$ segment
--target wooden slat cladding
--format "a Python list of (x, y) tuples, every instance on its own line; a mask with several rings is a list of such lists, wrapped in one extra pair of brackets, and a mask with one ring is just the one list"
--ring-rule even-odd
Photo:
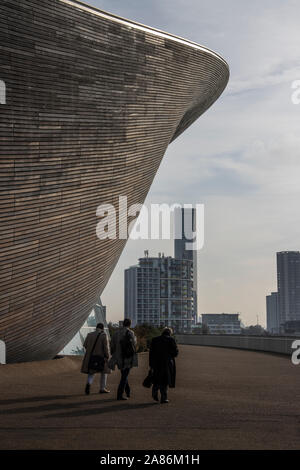
[(0, 105), (0, 182), (1, 186), (0, 211), (1, 230), (0, 309), (0, 338), (6, 342), (9, 362), (49, 359), (59, 352), (81, 326), (106, 285), (124, 247), (125, 240), (99, 240), (96, 236), (96, 208), (103, 203), (117, 204), (119, 195), (128, 196), (128, 204), (143, 203), (168, 144), (205, 111), (220, 96), (228, 81), (228, 67), (222, 59), (209, 51), (174, 41), (172, 37), (160, 37), (152, 31), (142, 31), (96, 14), (93, 10), (83, 11), (76, 2), (69, 4), (59, 0), (0, 0), (0, 78), (6, 85), (6, 105)]

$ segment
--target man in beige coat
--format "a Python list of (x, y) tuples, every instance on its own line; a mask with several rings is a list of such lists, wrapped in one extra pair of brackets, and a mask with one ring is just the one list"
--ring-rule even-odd
[(88, 395), (90, 392), (90, 387), (94, 379), (94, 375), (98, 371), (91, 370), (89, 366), (91, 355), (95, 355), (100, 356), (104, 358), (104, 368), (100, 375), (100, 389), (99, 393), (109, 393), (106, 387), (107, 379), (107, 374), (110, 374), (112, 372), (108, 366), (108, 362), (110, 355), (110, 350), (107, 335), (104, 330), (104, 326), (102, 323), (98, 323), (95, 331), (88, 334), (83, 345), (86, 350), (82, 365), (81, 372), (87, 374), (88, 374), (87, 382), (85, 392)]

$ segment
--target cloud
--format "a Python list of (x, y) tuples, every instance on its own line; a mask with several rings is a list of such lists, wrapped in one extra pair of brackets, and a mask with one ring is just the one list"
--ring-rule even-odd
[(262, 76), (260, 75), (254, 75), (251, 77), (244, 79), (243, 78), (232, 80), (229, 85), (227, 92), (228, 95), (242, 94), (242, 93), (251, 91), (255, 91), (263, 89), (268, 89), (276, 85), (285, 84), (291, 85), (293, 81), (300, 77), (300, 65), (294, 65), (287, 63), (279, 62), (274, 68), (267, 73)]

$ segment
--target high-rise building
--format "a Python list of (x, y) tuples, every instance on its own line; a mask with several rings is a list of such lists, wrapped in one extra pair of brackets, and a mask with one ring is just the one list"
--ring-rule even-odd
[[(138, 311), (137, 307), (138, 301), (138, 278), (141, 285), (142, 277), (142, 268), (138, 266), (132, 266), (124, 271), (124, 301), (125, 303), (124, 308), (124, 312), (125, 318), (130, 318), (132, 322), (132, 326), (137, 325)], [(152, 289), (152, 293), (155, 298), (157, 298), (157, 289)], [(141, 309), (139, 313), (140, 315), (144, 312)], [(148, 282), (149, 285), (149, 279)], [(140, 290), (140, 284), (139, 287)]]
[(193, 270), (193, 288), (192, 286), (193, 294), (193, 324), (195, 325), (198, 321), (198, 313), (197, 309), (198, 305), (197, 300), (197, 250), (192, 250), (187, 248), (187, 245), (192, 243), (192, 234), (196, 232), (196, 210), (193, 208), (184, 208), (178, 209), (178, 208), (174, 210), (175, 216), (175, 236), (177, 231), (181, 234), (181, 238), (174, 238), (174, 255), (175, 259), (185, 259), (192, 262)]
[(171, 257), (166, 257), (160, 255), (159, 257), (148, 257), (140, 258), (138, 266), (133, 266), (125, 270), (125, 317), (131, 318), (133, 326), (146, 323), (155, 326), (168, 326), (173, 328), (177, 332), (190, 332), (193, 322), (193, 265), (192, 261), (185, 259), (175, 259)]
[(278, 334), (280, 331), (279, 317), (278, 298), (278, 293), (276, 292), (272, 292), (271, 294), (266, 297), (266, 301), (267, 323), (267, 331), (273, 334)]
[(281, 333), (285, 333), (287, 322), (295, 322), (300, 320), (300, 251), (285, 251), (277, 253), (277, 272), (278, 294), (279, 320)]
[(213, 313), (211, 314), (202, 314), (202, 325), (206, 325), (209, 329), (209, 334), (241, 334), (241, 322), (239, 319), (239, 313), (232, 314), (222, 313), (219, 314)]

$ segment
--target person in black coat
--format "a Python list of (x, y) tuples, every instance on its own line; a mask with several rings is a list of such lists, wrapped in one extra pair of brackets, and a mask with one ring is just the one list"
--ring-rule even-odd
[(161, 397), (161, 403), (168, 403), (169, 401), (167, 396), (168, 386), (171, 388), (175, 388), (176, 372), (175, 358), (178, 354), (178, 349), (175, 340), (171, 335), (173, 331), (169, 328), (165, 328), (160, 336), (152, 339), (149, 355), (149, 365), (152, 372), (153, 379), (152, 396), (155, 401), (159, 401), (158, 396), (158, 392), (160, 389)]

